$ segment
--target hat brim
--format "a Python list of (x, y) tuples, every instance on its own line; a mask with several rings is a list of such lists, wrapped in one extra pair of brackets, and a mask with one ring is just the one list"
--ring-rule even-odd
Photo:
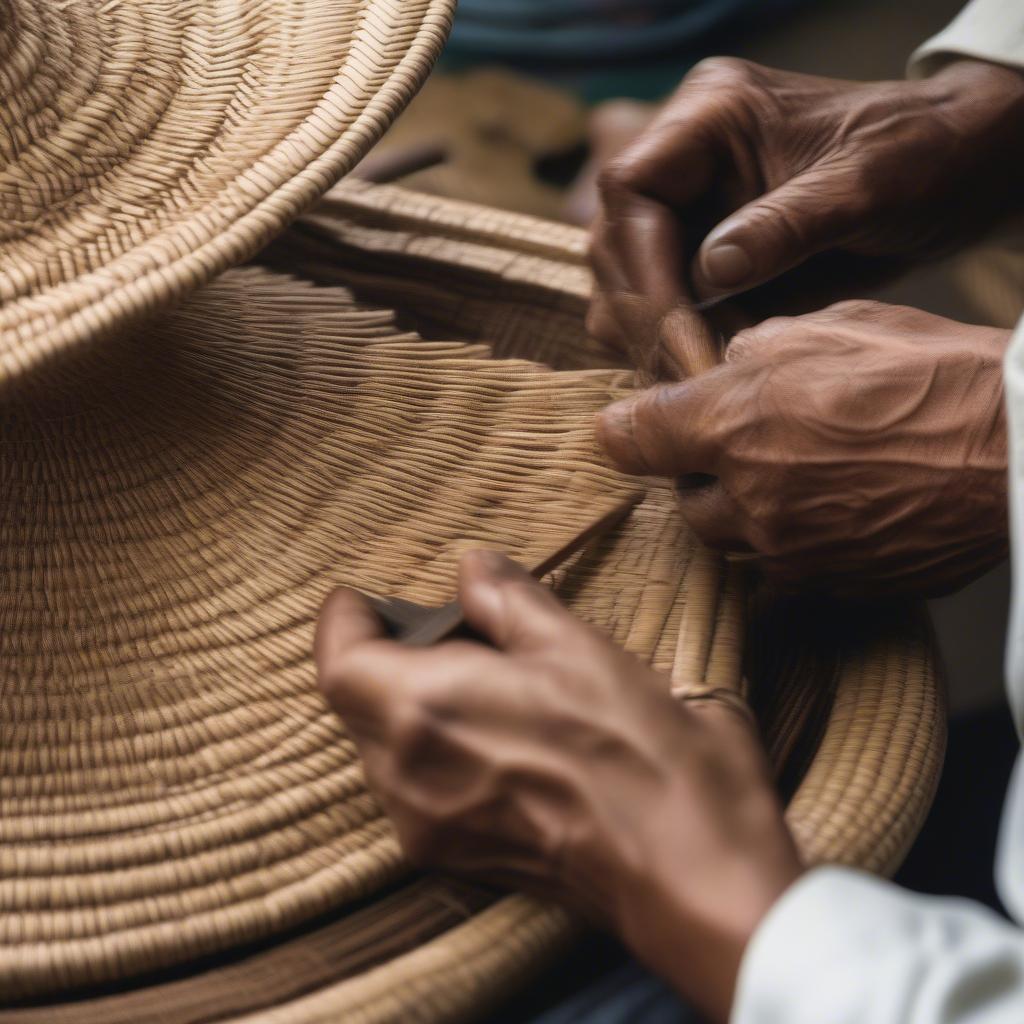
[(247, 258), (358, 162), (416, 91), (440, 52), (449, 30), (456, 0), (285, 0), (245, 4), (230, 0), (174, 5), (152, 0), (123, 3), (16, 1), (4, 9), (0, 59), (4, 130), (0, 134), (0, 389), (40, 361), (185, 294)]

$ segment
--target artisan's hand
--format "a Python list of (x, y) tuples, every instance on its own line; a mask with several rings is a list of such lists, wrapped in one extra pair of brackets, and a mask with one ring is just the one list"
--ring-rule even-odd
[(613, 461), (626, 472), (680, 478), (697, 471), (719, 478), (714, 486), (679, 491), (683, 514), (707, 544), (757, 553), (767, 574), (784, 584), (816, 587), (850, 595), (940, 594), (962, 586), (1004, 558), (1007, 550), (1006, 428), (1002, 392), (1002, 362), (1010, 332), (960, 324), (907, 308), (855, 300), (803, 317), (772, 319), (733, 338), (722, 366), (688, 382), (658, 386), (610, 407), (599, 419), (598, 430)]
[[(933, 77), (919, 82), (855, 83), (777, 71), (733, 59), (711, 59), (697, 66), (640, 139), (607, 166), (602, 176), (603, 212), (595, 227), (591, 256), (598, 284), (588, 324), (595, 336), (629, 350), (642, 368), (649, 365), (660, 319), (691, 302), (746, 291), (826, 252), (846, 260), (906, 262), (933, 255), (984, 231), (1022, 201), (1018, 172), (1024, 155), (1024, 77), (1017, 71), (979, 61), (960, 60)], [(832, 298), (852, 285), (844, 272), (831, 274)], [(801, 294), (809, 297), (813, 273), (798, 276)], [(676, 375), (671, 351), (661, 372)]]
[(496, 646), (453, 640), (433, 649), (408, 649), (382, 637), (380, 624), (365, 601), (348, 589), (335, 592), (323, 608), (316, 642), (320, 687), (359, 745), (369, 783), (389, 813), (411, 861), (556, 898), (613, 927), (642, 959), (718, 1019), (726, 1019), (742, 950), (762, 916), (801, 870), (759, 744), (743, 716), (718, 704), (690, 710), (669, 696), (667, 680), (573, 617), (550, 592), (505, 558), (476, 551), (463, 559), (459, 594), (469, 622)]

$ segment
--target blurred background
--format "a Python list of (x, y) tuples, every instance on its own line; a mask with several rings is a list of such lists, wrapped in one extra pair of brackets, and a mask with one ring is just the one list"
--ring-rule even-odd
[[(656, 106), (700, 58), (718, 54), (736, 55), (767, 65), (826, 76), (861, 80), (902, 77), (913, 49), (949, 22), (964, 4), (956, 0), (461, 0), (455, 30), (439, 71), (363, 166), (367, 177), (394, 160), (416, 168), (402, 183), (413, 188), (585, 225), (595, 210), (594, 169), (642, 130)], [(965, 894), (997, 904), (990, 875), (1000, 803), (1017, 745), (1005, 706), (1002, 664), (1009, 586), (1005, 565), (957, 596), (932, 603), (933, 618), (948, 672), (952, 715), (949, 757), (937, 806), (900, 880), (926, 891)], [(948, 261), (929, 266), (875, 296), (960, 320), (1012, 326), (1024, 305), (1022, 261), (996, 242)]]

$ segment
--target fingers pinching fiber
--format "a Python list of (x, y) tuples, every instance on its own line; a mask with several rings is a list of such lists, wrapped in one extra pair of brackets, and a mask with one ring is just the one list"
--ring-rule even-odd
[(722, 352), (710, 323), (703, 315), (691, 306), (680, 305), (663, 317), (659, 330), (659, 350), (662, 354), (661, 363), (666, 369), (670, 379), (683, 380), (700, 375), (712, 369), (721, 362)]
[(659, 202), (642, 196), (630, 196), (628, 200), (608, 210), (605, 215), (606, 228), (613, 243), (612, 248), (622, 285), (635, 294), (644, 296), (659, 315), (683, 302), (687, 297), (684, 287), (685, 279), (681, 260), (683, 249), (680, 224), (673, 211)]
[(466, 552), (459, 567), (459, 597), (467, 622), (500, 650), (508, 650), (545, 644), (560, 636), (573, 627), (576, 621), (550, 590), (531, 576), (522, 566), (497, 552), (480, 549)]

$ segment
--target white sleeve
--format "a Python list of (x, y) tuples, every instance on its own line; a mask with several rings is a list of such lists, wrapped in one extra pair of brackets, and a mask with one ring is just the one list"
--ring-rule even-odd
[(919, 896), (868, 875), (842, 868), (818, 868), (799, 880), (769, 913), (752, 940), (742, 963), (731, 1024), (1021, 1024), (1024, 1020), (1024, 933), (981, 905), (962, 900)]
[[(743, 956), (731, 1024), (1024, 1024), (1024, 931), (982, 906), (963, 900), (920, 896), (863, 873), (827, 866), (810, 871), (785, 894), (761, 924)], [(913, 56), (909, 70), (915, 77), (930, 74), (954, 56), (966, 56), (1024, 68), (1024, 0), (973, 0), (947, 29), (923, 45)], [(1024, 755), (1017, 764), (1001, 832), (996, 878), (1005, 904), (1018, 919), (1024, 922)], [(1019, 724), (1024, 725), (1024, 588), (1024, 515), (1014, 519), (1015, 616), (1011, 626), (1016, 654), (1010, 657), (1011, 699)], [(1024, 476), (1024, 443), (1015, 442), (1024, 426), (1024, 321), (1007, 363), (1007, 388), (1015, 466), (1012, 506), (1020, 499)]]
[(964, 56), (1016, 67), (1024, 67), (1024, 4), (1019, 0), (972, 0), (947, 28), (920, 47), (911, 58), (909, 70), (912, 77), (922, 77), (930, 74), (953, 57)]

